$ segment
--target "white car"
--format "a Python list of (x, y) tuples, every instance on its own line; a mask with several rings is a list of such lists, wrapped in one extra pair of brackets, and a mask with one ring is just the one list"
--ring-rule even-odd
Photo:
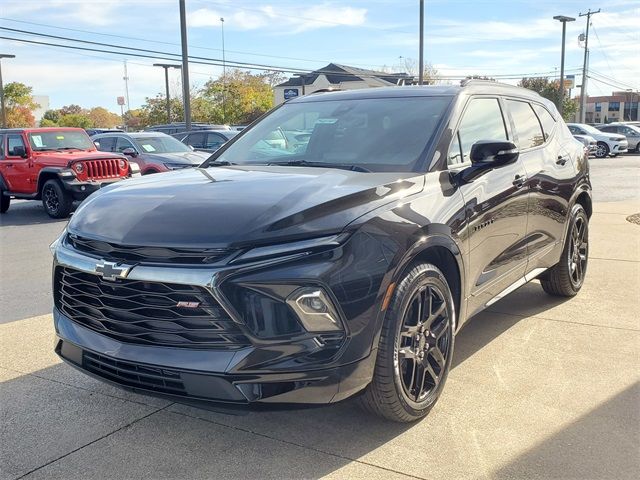
[(603, 132), (608, 133), (616, 133), (626, 136), (628, 143), (628, 149), (637, 153), (640, 153), (640, 127), (633, 124), (620, 123), (618, 122), (597, 127)]
[(597, 146), (595, 154), (597, 158), (603, 158), (609, 155), (616, 156), (627, 151), (628, 147), (628, 141), (624, 135), (603, 132), (589, 125), (576, 123), (568, 123), (567, 125), (572, 134), (577, 135), (588, 135), (594, 138), (597, 142)]
[(582, 143), (587, 151), (589, 155), (595, 155), (597, 148), (597, 142), (594, 138), (589, 135), (584, 135), (574, 134), (573, 137)]

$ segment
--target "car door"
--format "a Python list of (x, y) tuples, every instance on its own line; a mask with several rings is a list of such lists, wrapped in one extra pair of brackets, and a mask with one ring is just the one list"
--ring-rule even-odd
[(206, 148), (205, 140), (206, 136), (204, 132), (197, 132), (188, 135), (182, 142), (192, 147), (195, 149), (202, 150)]
[[(32, 163), (29, 157), (30, 149), (28, 149), (22, 134), (14, 134), (10, 133), (5, 136), (5, 155), (3, 161), (2, 173), (5, 180), (10, 191), (18, 193), (31, 193), (35, 190), (33, 185), (31, 171)], [(16, 150), (20, 148), (25, 152), (26, 158), (18, 154)]]
[[(466, 208), (468, 244), (467, 275), (468, 307), (470, 315), (480, 310), (499, 294), (524, 276), (526, 264), (526, 250), (523, 243), (526, 230), (528, 201), (525, 184), (525, 170), (519, 158), (516, 162), (493, 169), (469, 183), (459, 186)], [(470, 154), (472, 145), (481, 140), (513, 141), (509, 126), (505, 119), (501, 100), (496, 97), (472, 97), (468, 102), (461, 117), (448, 157), (449, 169), (456, 173), (471, 165)]]
[(627, 138), (628, 144), (628, 149), (631, 150), (637, 149), (640, 142), (640, 130), (634, 129), (628, 126), (622, 125), (618, 127), (618, 133), (623, 135)]
[(541, 104), (517, 98), (506, 98), (505, 103), (516, 141), (527, 176), (526, 186), (529, 193), (529, 201), (527, 230), (525, 239), (528, 259), (527, 273), (536, 269), (549, 267), (556, 263), (562, 246), (570, 199), (573, 193), (575, 170), (572, 156), (575, 149), (572, 138), (565, 138), (558, 123), (562, 120), (553, 116), (546, 107)]

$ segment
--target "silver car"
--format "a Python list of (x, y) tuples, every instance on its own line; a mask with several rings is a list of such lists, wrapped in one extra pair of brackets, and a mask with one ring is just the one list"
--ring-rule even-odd
[(612, 123), (597, 127), (603, 132), (610, 133), (616, 133), (626, 136), (628, 143), (628, 151), (635, 151), (636, 153), (640, 153), (640, 127), (632, 124), (618, 123)]

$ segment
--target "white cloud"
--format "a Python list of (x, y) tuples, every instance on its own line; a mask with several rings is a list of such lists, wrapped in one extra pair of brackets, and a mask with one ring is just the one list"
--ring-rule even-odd
[(367, 9), (324, 3), (308, 7), (290, 6), (284, 10), (281, 5), (277, 8), (271, 5), (265, 5), (255, 8), (226, 8), (222, 5), (219, 9), (201, 8), (188, 12), (188, 23), (190, 27), (220, 27), (220, 18), (225, 17), (225, 28), (244, 30), (266, 29), (273, 32), (293, 34), (315, 29), (326, 28), (362, 26), (366, 21)]

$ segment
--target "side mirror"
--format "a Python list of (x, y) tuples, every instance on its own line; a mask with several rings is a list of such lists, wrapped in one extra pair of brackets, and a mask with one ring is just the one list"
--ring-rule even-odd
[(190, 145), (187, 146), (193, 151), (195, 150), (194, 146)]
[(131, 147), (127, 147), (129, 148), (125, 148), (122, 152), (124, 155), (133, 157), (137, 157), (138, 155), (137, 151), (133, 148)]
[(472, 145), (470, 154), (471, 166), (459, 172), (458, 176), (461, 183), (469, 183), (478, 177), (492, 169), (513, 163), (519, 158), (519, 151), (514, 143), (507, 141), (481, 140)]
[(13, 156), (18, 156), (22, 158), (27, 158), (27, 155), (26, 150), (24, 146), (16, 146), (14, 147), (13, 148)]
[(100, 145), (99, 141), (95, 141), (93, 142), (95, 146), (98, 150), (100, 149)]

